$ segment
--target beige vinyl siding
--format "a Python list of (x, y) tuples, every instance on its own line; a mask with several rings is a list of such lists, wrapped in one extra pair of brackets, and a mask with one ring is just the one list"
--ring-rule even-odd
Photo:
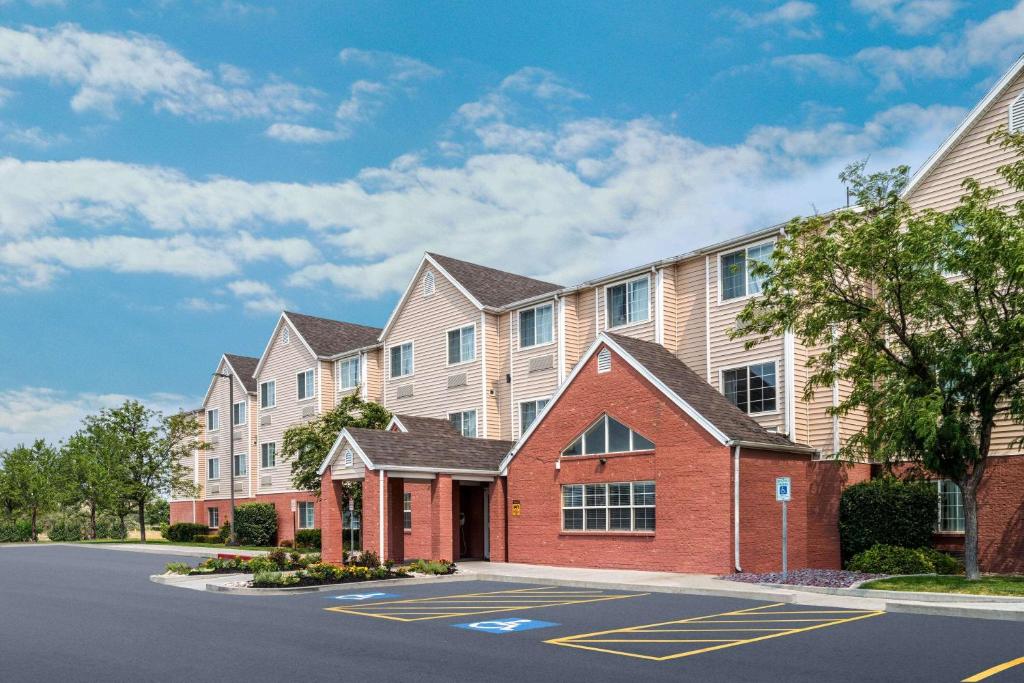
[[(536, 306), (532, 306), (514, 311), (511, 317), (512, 331), (512, 385), (513, 403), (510, 407), (511, 413), (512, 437), (517, 438), (521, 434), (519, 404), (524, 401), (548, 398), (554, 394), (558, 386), (558, 338), (557, 302), (549, 301), (538, 305), (552, 305), (552, 342), (525, 348), (520, 348), (519, 321), (519, 312)], [(550, 359), (550, 367), (530, 372), (530, 361), (542, 361), (546, 358)]]
[(661, 268), (662, 278), (662, 315), (663, 319), (662, 328), (663, 334), (662, 345), (673, 353), (677, 353), (679, 346), (679, 315), (680, 311), (679, 298), (679, 293), (676, 286), (677, 282), (676, 276), (677, 264)]
[[(416, 274), (409, 296), (396, 315), (384, 343), (385, 405), (393, 412), (445, 419), (452, 412), (477, 410), (477, 433), (481, 434), (482, 404), (482, 391), (480, 311), (440, 272), (435, 272), (435, 292), (424, 298), (420, 282), (427, 270), (434, 271), (428, 262)], [(447, 332), (455, 327), (474, 325), (476, 354), (474, 361), (451, 366), (447, 366)], [(413, 342), (413, 375), (394, 379), (390, 375), (390, 348), (408, 342)], [(465, 385), (449, 389), (449, 377), (463, 374), (467, 376)], [(398, 388), (412, 386), (414, 396), (398, 398)]]
[(1009, 105), (1024, 91), (1024, 75), (1019, 75), (989, 107), (974, 124), (919, 183), (907, 199), (915, 209), (929, 208), (942, 211), (946, 211), (956, 206), (963, 191), (961, 184), (968, 177), (972, 177), (984, 186), (992, 186), (1004, 191), (997, 202), (1009, 205), (1024, 198), (1024, 194), (1017, 192), (1009, 192), (1009, 186), (998, 173), (997, 168), (1015, 160), (1012, 150), (1005, 150), (987, 142), (987, 137), (1000, 126), (1007, 126)]
[[(331, 471), (332, 479), (363, 479), (365, 471), (365, 464), (359, 456), (356, 450), (346, 437), (339, 446), (336, 457), (331, 466)], [(350, 447), (353, 452), (353, 464), (351, 468), (344, 465), (344, 451)]]
[(702, 377), (707, 377), (707, 344), (705, 258), (701, 257), (677, 263), (674, 272), (676, 303), (674, 314), (675, 335), (678, 340), (677, 348), (673, 349), (680, 360)]
[[(215, 408), (219, 409), (219, 430), (207, 433), (207, 441), (212, 446), (201, 453), (200, 463), (205, 475), (206, 462), (211, 457), (219, 458), (220, 478), (212, 483), (219, 485), (219, 492), (210, 493), (208, 481), (205, 497), (209, 499), (225, 499), (231, 496), (230, 473), (231, 461), (230, 457), (231, 439), (233, 432), (235, 455), (245, 454), (247, 463), (251, 464), (250, 442), (251, 411), (247, 405), (247, 424), (231, 429), (232, 416), (229, 393), (229, 378), (214, 377), (212, 390), (208, 399), (204, 404), (202, 418), (205, 431), (206, 411)], [(235, 478), (235, 498), (250, 497), (251, 478), (248, 474)], [(234, 378), (234, 402), (252, 400), (238, 378)], [(228, 373), (232, 371), (223, 358), (216, 371), (218, 373)]]
[[(598, 324), (601, 331), (607, 331), (651, 342), (655, 341), (655, 278), (652, 272), (607, 283), (599, 287), (597, 301)], [(647, 320), (643, 322), (624, 325), (613, 328), (609, 328), (606, 314), (607, 288), (640, 278), (645, 277), (649, 278), (648, 295), (649, 315)]]
[(811, 401), (804, 401), (802, 397), (810, 377), (811, 369), (807, 367), (807, 362), (823, 350), (822, 347), (808, 347), (797, 340), (794, 345), (794, 365), (796, 428), (797, 440), (818, 449), (824, 454), (831, 454), (833, 450), (834, 421), (828, 410), (833, 404), (833, 392), (831, 387), (817, 388)]
[[(708, 298), (710, 329), (711, 371), (711, 384), (721, 392), (721, 371), (763, 362), (774, 362), (776, 371), (776, 410), (768, 413), (752, 415), (753, 419), (766, 428), (785, 429), (785, 377), (783, 339), (779, 337), (767, 341), (748, 351), (744, 347), (744, 338), (731, 340), (727, 332), (735, 326), (736, 318), (747, 302), (747, 297), (719, 302), (720, 255), (736, 251), (737, 247), (712, 256)], [(763, 243), (762, 239), (751, 243), (751, 245)]]
[(502, 358), (507, 356), (507, 345), (502, 347), (500, 329), (502, 321), (499, 316), (484, 314), (484, 330), (481, 342), (486, 346), (485, 395), (482, 400), (486, 401), (487, 424), (486, 437), (491, 438), (502, 438), (502, 422), (501, 407), (499, 403), (499, 388), (504, 383), (504, 375), (502, 371)]
[(573, 369), (581, 356), (591, 345), (596, 338), (595, 312), (596, 304), (596, 288), (588, 288), (578, 291), (576, 307), (577, 313), (577, 354), (567, 366), (567, 373)]
[(318, 367), (317, 382), (318, 380), (317, 389), (320, 400), (320, 412), (325, 412), (331, 410), (337, 403), (337, 398), (335, 394), (335, 365), (333, 361), (320, 361)]
[[(311, 419), (303, 416), (304, 409), (312, 408), (315, 416), (319, 404), (316, 398), (299, 402), (297, 398), (297, 373), (312, 368), (320, 371), (320, 365), (303, 343), (297, 332), (292, 328), (289, 343), (283, 343), (282, 331), (289, 324), (283, 321), (277, 329), (257, 378), (257, 402), (260, 397), (260, 383), (270, 380), (276, 381), (276, 407), (268, 409), (258, 409), (256, 453), (259, 457), (262, 443), (275, 442), (277, 454), (275, 468), (259, 469), (255, 478), (258, 493), (274, 493), (292, 491), (290, 464), (283, 456), (283, 435), (287, 428)], [(315, 379), (318, 389), (324, 373), (317, 371)], [(263, 425), (259, 422), (269, 415), (271, 425)], [(270, 475), (270, 485), (264, 485), (262, 479)]]
[(378, 348), (367, 351), (363, 357), (366, 364), (365, 374), (367, 387), (366, 388), (366, 396), (368, 400), (379, 402), (382, 400), (383, 372), (383, 365), (381, 361), (382, 350)]
[[(510, 372), (511, 351), (510, 340), (510, 332), (512, 313), (504, 313), (497, 321), (497, 336), (495, 357), (498, 363), (496, 375), (490, 379), (496, 394), (497, 415), (499, 419), (498, 431), (496, 438), (511, 440), (512, 428), (511, 404), (512, 384), (506, 379)], [(488, 341), (488, 363), (491, 363), (490, 341)]]
[(563, 298), (564, 304), (564, 321), (565, 377), (567, 377), (582, 354), (583, 350), (580, 345), (579, 293), (570, 293)]

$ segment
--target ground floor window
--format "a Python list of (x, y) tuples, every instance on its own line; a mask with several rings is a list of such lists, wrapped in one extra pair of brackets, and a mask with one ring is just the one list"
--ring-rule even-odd
[(965, 528), (962, 492), (956, 483), (950, 480), (939, 480), (935, 482), (938, 493), (938, 510), (936, 531), (940, 532), (955, 533), (964, 532)]
[(217, 528), (220, 526), (219, 517), (219, 509), (215, 507), (210, 507), (212, 508), (208, 508), (208, 524), (209, 528)]
[(636, 482), (622, 482), (602, 484), (571, 484), (562, 486), (562, 529), (572, 531), (653, 531), (655, 527), (655, 483), (648, 481)]
[(301, 529), (310, 529), (315, 528), (314, 503), (310, 502), (299, 502), (297, 507), (298, 511), (298, 527)]
[(412, 530), (412, 494), (406, 491), (403, 495), (403, 524), (404, 530)]

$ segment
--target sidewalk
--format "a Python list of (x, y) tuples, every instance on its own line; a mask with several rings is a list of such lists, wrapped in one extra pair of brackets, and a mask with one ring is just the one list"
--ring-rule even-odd
[(208, 548), (202, 547), (161, 543), (144, 544), (138, 543), (68, 543), (64, 544), (47, 544), (123, 551), (189, 557), (215, 557), (221, 554), (234, 554), (248, 556), (265, 555), (267, 551), (257, 550), (238, 550), (221, 545), (212, 546)]
[(961, 617), (1024, 621), (1024, 600), (1009, 598), (1000, 600), (987, 596), (948, 595), (908, 593), (894, 597), (891, 591), (880, 592), (876, 597), (865, 596), (869, 591), (858, 589), (829, 589), (828, 593), (812, 588), (805, 590), (795, 586), (748, 584), (723, 580), (711, 575), (687, 574), (625, 570), (615, 570), (470, 561), (458, 563), (460, 574), (481, 580), (535, 583), (579, 587), (717, 596), (790, 603), (803, 605)]

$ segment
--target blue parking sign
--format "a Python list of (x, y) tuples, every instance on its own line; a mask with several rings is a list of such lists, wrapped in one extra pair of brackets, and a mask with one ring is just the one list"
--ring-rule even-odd
[(549, 627), (559, 625), (555, 623), (543, 621), (510, 617), (507, 618), (460, 624), (454, 624), (455, 627), (468, 630), (499, 634), (503, 634)]

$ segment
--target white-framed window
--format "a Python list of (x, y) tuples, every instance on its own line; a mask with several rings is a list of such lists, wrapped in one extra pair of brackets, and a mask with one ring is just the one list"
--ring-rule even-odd
[(276, 442), (261, 443), (261, 468), (271, 468), (276, 466)]
[(245, 425), (247, 420), (246, 413), (247, 401), (241, 401), (235, 403), (232, 408), (232, 422), (234, 426), (241, 426)]
[(447, 332), (447, 361), (448, 365), (453, 365), (470, 361), (475, 360), (475, 325), (467, 325)]
[(248, 458), (246, 453), (236, 453), (234, 456), (234, 476), (238, 477), (246, 475), (248, 470), (247, 466)]
[(737, 407), (749, 414), (772, 412), (776, 410), (777, 381), (775, 362), (769, 361), (736, 368), (723, 370), (721, 374), (721, 383), (723, 394)]
[(413, 354), (413, 342), (407, 342), (396, 346), (392, 346), (389, 351), (390, 357), (390, 378), (397, 378), (412, 375), (414, 371)]
[(592, 484), (570, 484), (561, 486), (562, 504), (562, 529), (566, 531), (655, 531), (655, 483), (650, 481)]
[(412, 529), (412, 496), (411, 492), (403, 492), (403, 526), (404, 530), (408, 531)]
[(297, 504), (298, 520), (298, 528), (303, 529), (310, 529), (315, 528), (315, 510), (314, 503), (310, 502), (300, 502)]
[(537, 417), (547, 404), (549, 399), (544, 398), (535, 400), (520, 402), (520, 434), (525, 433), (529, 426), (535, 421)]
[(208, 458), (207, 464), (208, 468), (207, 477), (208, 480), (217, 480), (220, 478), (219, 461), (219, 457)]
[(218, 407), (213, 409), (207, 410), (207, 431), (217, 431), (219, 428), (219, 411)]
[(276, 382), (273, 380), (260, 383), (260, 405), (261, 409), (272, 408), (276, 406)]
[(297, 400), (301, 401), (313, 398), (315, 394), (315, 373), (314, 369), (309, 369), (296, 374), (297, 384)]
[(551, 343), (553, 339), (553, 304), (549, 303), (529, 309), (520, 311), (518, 320), (519, 324), (519, 348), (526, 348)]
[(474, 409), (465, 411), (450, 413), (448, 417), (450, 421), (461, 435), (467, 437), (476, 437), (477, 433), (477, 411)]
[(650, 316), (650, 279), (647, 275), (625, 282), (605, 287), (606, 307), (606, 327), (613, 328), (624, 326), (649, 320)]
[(361, 359), (359, 355), (339, 360), (336, 364), (336, 383), (339, 391), (350, 390), (355, 388), (361, 383)]
[(604, 414), (567, 447), (562, 452), (563, 456), (597, 455), (601, 454), (643, 451), (653, 450), (655, 446), (653, 442), (608, 415)]
[(953, 480), (935, 480), (938, 496), (938, 509), (936, 527), (936, 532), (949, 533), (963, 533), (965, 529), (963, 498), (960, 488)]
[(207, 509), (208, 515), (208, 527), (212, 529), (219, 528), (220, 524), (219, 515), (219, 509), (215, 507), (211, 507)]
[(720, 297), (722, 301), (744, 297), (760, 293), (765, 277), (751, 273), (753, 263), (770, 263), (775, 242), (766, 242), (723, 254), (720, 258)]

